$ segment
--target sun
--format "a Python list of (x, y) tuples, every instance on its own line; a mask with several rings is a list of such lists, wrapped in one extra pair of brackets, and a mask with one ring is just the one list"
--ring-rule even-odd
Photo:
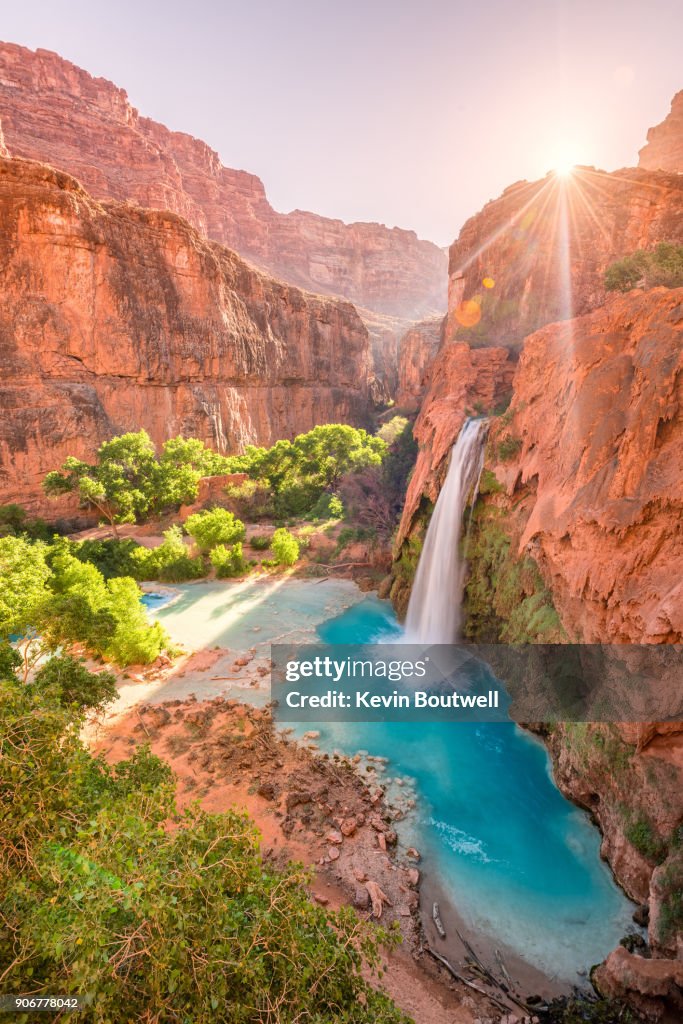
[(564, 179), (569, 178), (572, 174), (577, 164), (576, 153), (576, 149), (573, 144), (565, 140), (558, 142), (554, 149), (552, 159), (552, 165), (553, 173), (558, 177)]

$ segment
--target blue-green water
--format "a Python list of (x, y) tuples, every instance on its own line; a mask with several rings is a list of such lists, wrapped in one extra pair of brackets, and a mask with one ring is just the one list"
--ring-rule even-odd
[[(388, 775), (408, 775), (415, 779), (418, 800), (410, 837), (422, 850), (430, 873), (436, 872), (455, 906), (470, 923), (559, 979), (578, 982), (577, 973), (602, 959), (627, 931), (632, 931), (632, 906), (614, 882), (599, 854), (600, 836), (585, 814), (566, 800), (552, 781), (549, 757), (542, 743), (512, 724), (374, 722), (319, 724), (321, 746), (351, 753), (360, 748), (390, 759)], [(389, 604), (370, 597), (317, 628), (321, 641), (337, 644), (394, 639), (401, 633)]]

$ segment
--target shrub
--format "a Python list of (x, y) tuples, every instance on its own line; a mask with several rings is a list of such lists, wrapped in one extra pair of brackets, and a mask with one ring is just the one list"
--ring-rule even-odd
[(253, 535), (249, 542), (250, 545), (254, 550), (259, 551), (267, 550), (270, 546), (272, 541), (272, 535), (264, 534), (259, 535)]
[(45, 693), (58, 704), (65, 706), (73, 706), (80, 712), (94, 709), (100, 711), (117, 698), (116, 678), (112, 672), (91, 673), (79, 660), (67, 655), (51, 657), (38, 671), (33, 681), (30, 685), (33, 690)]
[(180, 582), (200, 578), (207, 575), (203, 557), (192, 558), (183, 540), (180, 526), (174, 525), (164, 532), (164, 540), (161, 545), (151, 549), (140, 546), (131, 554), (135, 569), (132, 574), (136, 580), (157, 580), (163, 582)]
[(243, 522), (235, 517), (233, 513), (224, 508), (218, 507), (205, 511), (196, 513), (188, 517), (185, 523), (185, 528), (188, 534), (192, 536), (201, 551), (208, 552), (220, 544), (231, 545), (244, 540), (245, 530)]
[(300, 549), (299, 544), (295, 537), (286, 529), (280, 528), (274, 532), (271, 545), (275, 563), (280, 565), (289, 566), (293, 565), (298, 559)]
[(344, 506), (342, 501), (339, 496), (325, 491), (318, 499), (310, 511), (310, 515), (312, 519), (341, 519), (344, 514)]
[(396, 937), (359, 920), (349, 907), (336, 911), (316, 906), (305, 891), (311, 876), (295, 864), (280, 869), (263, 861), (255, 826), (241, 813), (208, 814), (195, 807), (177, 814), (170, 768), (144, 749), (114, 767), (91, 755), (79, 739), (81, 717), (41, 696), (32, 699), (24, 688), (0, 682), (0, 735), (5, 755), (0, 760), (0, 791), (3, 795), (3, 827), (0, 831), (0, 884), (3, 900), (0, 946), (4, 994), (39, 992), (89, 992), (88, 1020), (190, 1020), (197, 1024), (218, 1024), (272, 1018), (269, 1007), (276, 1007), (279, 1021), (309, 1020), (340, 1024), (372, 1019), (379, 1024), (407, 1024), (406, 1018), (365, 977), (366, 967), (378, 967), (380, 942), (396, 943)]
[(639, 286), (650, 288), (658, 286), (673, 287), (683, 286), (683, 246), (661, 241), (653, 251), (639, 250), (610, 265), (606, 271), (604, 280), (606, 290), (625, 292)]
[(508, 435), (499, 441), (497, 448), (497, 457), (501, 462), (509, 461), (516, 457), (519, 453), (522, 447), (522, 442), (520, 438), (515, 437)]
[(80, 561), (92, 563), (102, 574), (107, 579), (118, 576), (135, 576), (139, 562), (135, 555), (138, 550), (146, 551), (133, 539), (124, 539), (108, 538), (101, 540), (85, 540), (74, 545), (72, 552)]
[(32, 540), (42, 540), (48, 542), (51, 538), (53, 532), (42, 518), (30, 518), (24, 509), (19, 504), (9, 504), (0, 507), (0, 537), (7, 536), (24, 536)]
[(667, 850), (665, 841), (659, 836), (649, 820), (642, 814), (640, 817), (630, 822), (625, 829), (626, 838), (636, 850), (649, 860), (659, 863), (665, 858)]
[(211, 551), (209, 558), (219, 578), (228, 578), (242, 575), (247, 570), (248, 566), (243, 556), (243, 550), (241, 541), (230, 546), (218, 545)]
[(248, 480), (238, 485), (228, 485), (225, 490), (227, 504), (232, 511), (243, 520), (256, 521), (266, 518), (272, 518), (275, 514), (272, 491), (268, 484), (254, 480)]

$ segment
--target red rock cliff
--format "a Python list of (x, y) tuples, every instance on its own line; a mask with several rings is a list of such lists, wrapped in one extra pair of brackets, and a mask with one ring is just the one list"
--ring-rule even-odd
[(427, 383), (427, 377), (429, 369), (440, 345), (445, 318), (434, 318), (411, 325), (398, 342), (398, 378), (396, 396), (396, 406), (403, 411), (414, 412), (419, 408)]
[(98, 443), (118, 432), (146, 428), (156, 442), (178, 433), (200, 437), (225, 452), (249, 442), (269, 443), (327, 421), (364, 422), (369, 410), (369, 344), (367, 332), (352, 304), (308, 294), (257, 271), (228, 249), (206, 240), (175, 214), (95, 201), (68, 175), (41, 164), (4, 158), (0, 162), (0, 358), (4, 372), (0, 386), (0, 502), (16, 501), (35, 509), (40, 503), (42, 477), (68, 454), (90, 457)]
[(589, 642), (661, 643), (683, 641), (683, 383), (683, 289), (657, 289), (614, 297), (602, 308), (575, 321), (547, 326), (526, 339), (515, 376), (511, 418), (507, 431), (522, 444), (513, 460), (493, 467), (513, 498), (521, 531), (519, 551), (527, 550), (540, 566), (568, 635)]
[(568, 180), (549, 175), (539, 182), (514, 184), (465, 224), (456, 242), (450, 247), (447, 338), (468, 340), (473, 344), (519, 344), (526, 335), (544, 324), (579, 316), (601, 304), (605, 298), (603, 275), (610, 263), (640, 248), (651, 248), (661, 240), (683, 242), (683, 176), (639, 169), (628, 169), (607, 174), (588, 168), (578, 168)]
[(639, 152), (639, 167), (653, 170), (660, 169), (667, 171), (683, 172), (683, 89), (673, 97), (670, 112), (662, 123), (648, 130), (647, 143)]
[(129, 103), (125, 92), (104, 79), (94, 77), (53, 53), (2, 43), (0, 47), (0, 119), (10, 154), (46, 162), (75, 175), (94, 197), (133, 201), (141, 206), (168, 209), (185, 218), (203, 234), (231, 248), (283, 280), (318, 293), (339, 295), (374, 311), (411, 319), (444, 312), (446, 299), (446, 256), (434, 243), (419, 240), (414, 232), (372, 223), (347, 223), (300, 211), (280, 215), (269, 205), (262, 182), (252, 174), (224, 167), (215, 151), (201, 141), (140, 116)]

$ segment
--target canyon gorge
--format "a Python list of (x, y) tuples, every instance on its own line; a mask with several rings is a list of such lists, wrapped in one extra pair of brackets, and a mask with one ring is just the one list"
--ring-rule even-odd
[[(74, 507), (47, 503), (41, 481), (69, 455), (89, 460), (100, 443), (118, 433), (146, 428), (156, 445), (177, 434), (197, 437), (224, 454), (294, 436), (324, 422), (370, 427), (391, 408), (412, 417), (417, 451), (384, 587), (400, 615), (406, 608), (426, 528), (446, 475), (450, 453), (468, 417), (490, 418), (481, 485), (466, 546), (470, 569), (464, 598), (464, 635), (469, 640), (498, 643), (682, 644), (683, 630), (683, 287), (659, 287), (607, 293), (604, 272), (615, 261), (663, 242), (683, 245), (683, 92), (676, 94), (668, 117), (649, 132), (637, 166), (608, 173), (588, 167), (512, 185), (466, 222), (448, 253), (407, 230), (366, 223), (348, 224), (306, 212), (277, 213), (256, 175), (226, 167), (209, 145), (141, 116), (122, 90), (49, 52), (0, 43), (0, 360), (0, 501), (52, 516)], [(653, 960), (619, 948), (594, 975), (601, 992), (630, 999), (653, 1020), (681, 1009), (682, 930), (663, 922), (683, 878), (683, 727), (679, 723), (575, 724), (536, 726), (551, 752), (558, 786), (602, 828), (604, 855), (627, 893), (642, 906)]]

